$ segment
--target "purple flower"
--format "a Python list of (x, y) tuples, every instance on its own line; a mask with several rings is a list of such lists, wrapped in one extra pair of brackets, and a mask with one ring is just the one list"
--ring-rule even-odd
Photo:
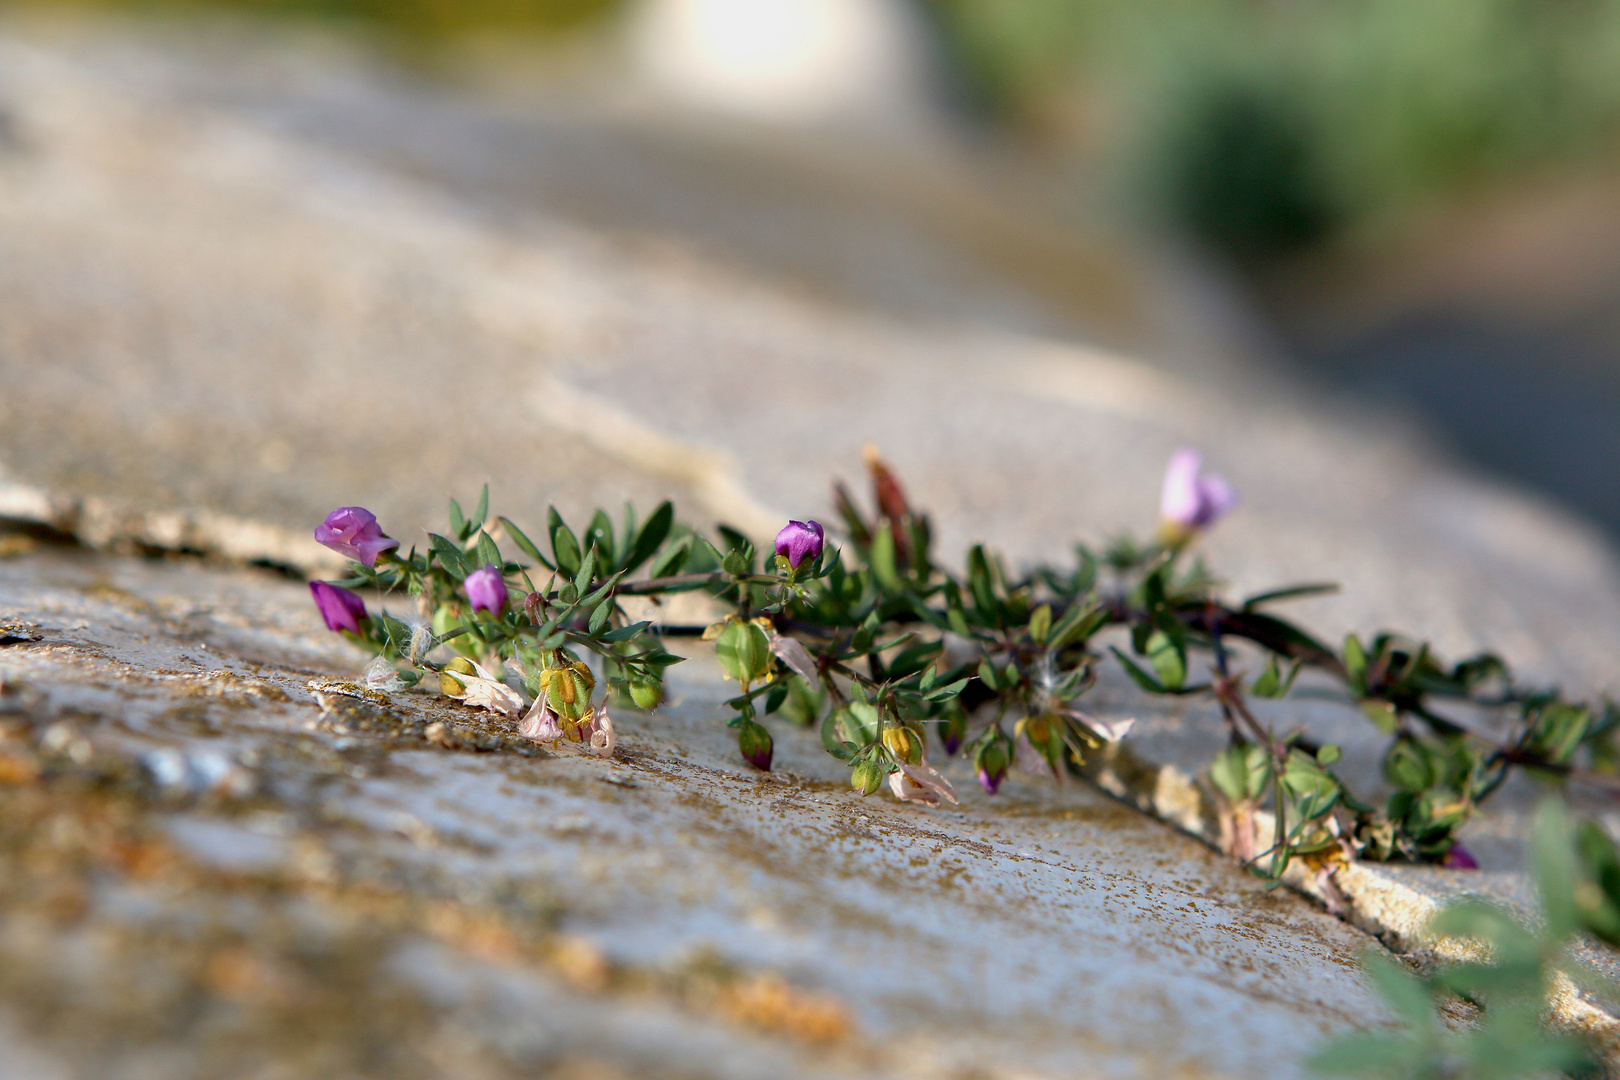
[(1200, 475), (1201, 458), (1197, 451), (1183, 447), (1174, 453), (1166, 470), (1161, 499), (1161, 517), (1166, 525), (1183, 534), (1208, 528), (1229, 511), (1237, 502), (1237, 493), (1226, 480), (1215, 474)]
[(1446, 868), (1460, 870), (1479, 870), (1479, 864), (1469, 851), (1460, 844), (1454, 844), (1447, 853), (1442, 864)]
[(310, 587), (315, 603), (329, 630), (335, 632), (346, 631), (359, 634), (361, 630), (360, 621), (368, 616), (363, 600), (356, 594), (346, 589), (323, 582), (310, 582)]
[(372, 569), (381, 553), (399, 546), (399, 542), (383, 534), (374, 515), (362, 507), (344, 507), (331, 512), (320, 526), (314, 530), (314, 540)]
[(787, 558), (791, 567), (796, 570), (806, 559), (813, 561), (821, 556), (824, 543), (824, 531), (822, 526), (814, 521), (790, 521), (778, 534), (775, 541), (776, 553)]
[(484, 610), (497, 615), (504, 609), (508, 597), (506, 585), (499, 569), (492, 564), (488, 564), (468, 575), (464, 582), (464, 590), (474, 610)]

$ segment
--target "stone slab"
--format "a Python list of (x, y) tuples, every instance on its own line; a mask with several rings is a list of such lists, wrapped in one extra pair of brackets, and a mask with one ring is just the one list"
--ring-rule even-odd
[(1379, 1016), (1355, 963), (1367, 939), (1289, 892), (1269, 893), (1221, 857), (1085, 787), (1013, 783), (995, 803), (967, 789), (961, 809), (938, 812), (855, 796), (809, 732), (782, 731), (776, 773), (740, 769), (717, 705), (724, 686), (701, 658), (676, 668), (678, 704), (653, 716), (625, 715), (618, 761), (550, 753), (513, 738), (506, 722), (423, 693), (372, 703), (329, 688), (363, 661), (319, 627), (302, 586), (266, 573), (47, 548), (0, 561), (0, 609), (39, 638), (0, 646), (0, 791), (5, 932), (0, 932), (0, 1010), (28, 1053), (64, 1076), (217, 1075), (568, 1075), (592, 1062), (602, 1076), (1300, 1076), (1298, 1061), (1327, 1032)]

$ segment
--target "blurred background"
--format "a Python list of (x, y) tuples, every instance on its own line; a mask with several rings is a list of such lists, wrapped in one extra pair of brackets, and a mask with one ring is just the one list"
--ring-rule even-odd
[[(1126, 348), (1201, 376), (1235, 349), (1302, 376), (1318, 392), (1413, 416), (1453, 452), (1491, 473), (1537, 488), (1620, 535), (1620, 162), (1620, 2), (1611, 0), (488, 0), (9, 0), (6, 13), (26, 20), (113, 16), (210, 43), (198, 90), (307, 137), (368, 154), (501, 212), (535, 201), (654, 242), (677, 236), (716, 258), (895, 315), (941, 315)], [(1224, 346), (1187, 347), (1120, 280), (1124, 254), (1149, 251), (1218, 314), (1189, 332), (1230, 334)], [(390, 95), (324, 78), (320, 65), (256, 82), (232, 66), (241, 43), (261, 36), (313, 57), (338, 48), (388, 73)], [(581, 136), (583, 114), (598, 128), (629, 123), (635, 137)]]

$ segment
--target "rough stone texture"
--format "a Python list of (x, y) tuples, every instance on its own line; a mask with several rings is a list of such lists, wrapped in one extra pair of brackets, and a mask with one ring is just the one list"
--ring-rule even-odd
[[(1563, 681), (1582, 694), (1609, 687), (1620, 639), (1620, 577), (1612, 553), (1589, 528), (1449, 466), (1399, 425), (1302, 398), (1280, 375), (1234, 358), (1217, 320), (1169, 275), (1108, 247), (1042, 248), (1017, 223), (994, 215), (967, 240), (951, 195), (896, 219), (909, 179), (863, 186), (792, 147), (717, 152), (713, 134), (582, 106), (524, 115), (407, 91), (361, 71), (269, 61), (210, 64), (181, 50), (120, 40), (0, 37), (0, 515), (46, 522), (101, 545), (122, 542), (314, 568), (324, 565), (306, 530), (334, 505), (364, 503), (398, 536), (438, 522), (445, 493), (493, 482), (498, 509), (537, 523), (547, 501), (570, 511), (675, 495), (690, 521), (721, 518), (765, 535), (787, 516), (818, 514), (829, 474), (859, 471), (859, 447), (875, 440), (935, 515), (947, 557), (987, 538), (1019, 559), (1061, 556), (1070, 536), (1097, 538), (1152, 518), (1160, 466), (1183, 441), (1238, 482), (1245, 506), (1210, 539), (1233, 590), (1336, 577), (1345, 593), (1298, 607), (1306, 623), (1330, 634), (1391, 625), (1430, 636), (1446, 652), (1496, 648), (1536, 680)], [(725, 1011), (736, 955), (696, 990), (634, 948), (638, 914), (672, 904), (649, 883), (662, 871), (607, 870), (619, 924), (597, 908), (589, 884), (593, 814), (614, 822), (610, 848), (634, 869), (631, 830), (581, 761), (427, 752), (421, 734), (435, 705), (400, 706), (405, 722), (343, 712), (327, 724), (357, 732), (295, 732), (277, 752), (310, 755), (259, 808), (293, 815), (289, 836), (350, 837), (362, 854), (400, 805), (402, 785), (475, 792), (478, 807), (441, 828), (474, 838), (436, 847), (441, 808), (417, 807), (377, 871), (333, 872), (368, 897), (378, 881), (394, 928), (422, 924), (417, 906), (454, 887), (428, 871), (455, 851), (487, 869), (521, 863), (538, 851), (561, 912), (597, 911), (613, 992), (635, 990), (636, 1008)], [(867, 938), (851, 931), (820, 966), (764, 940), (806, 992), (830, 993), (857, 1016), (856, 1058), (791, 1057), (794, 1069), (912, 1068), (916, 1044), (893, 1051), (905, 980), (889, 960), (881, 920)], [(758, 842), (744, 780), (698, 714), (709, 716), (718, 690), (700, 677), (666, 726), (637, 731), (636, 781), (664, 814), (704, 816), (676, 796), (691, 785), (694, 806), (712, 794), (740, 834)], [(1098, 706), (1141, 718), (1115, 788), (1144, 807), (1198, 832), (1208, 819), (1190, 778), (1222, 738), (1207, 708), (1152, 710), (1120, 685), (1104, 685)], [(467, 975), (454, 1014), (487, 1026), (419, 1035), (425, 1062), (491, 1052), (494, 1071), (574, 1055), (499, 1040), (533, 1012), (513, 1001), (561, 1001), (554, 1028), (572, 1039), (591, 1028), (553, 988), (488, 1002), (492, 974)], [(1063, 1071), (1071, 1053), (1124, 1072), (1169, 1068), (1138, 1056), (1155, 1043), (1084, 1013), (1113, 998), (1065, 986), (1013, 1041), (1033, 1047), (1028, 1068)], [(235, 607), (219, 597), (252, 579), (173, 570), (173, 588), (209, 609), (246, 612), (233, 656), (351, 672), (353, 662), (305, 638), (314, 617), (262, 595)], [(1400, 946), (1459, 878), (1439, 871), (1364, 869), (1359, 918)], [(514, 832), (504, 818), (523, 816), (514, 801), (455, 771), (552, 768), (591, 794), (557, 810), (588, 823), (571, 834)], [(1144, 831), (1085, 792), (1019, 796), (1032, 815), (1062, 808), (1108, 817), (1110, 835), (1134, 836), (1094, 864), (1157, 881), (1152, 859), (1129, 861), (1167, 844), (1212, 875), (1227, 873), (1179, 839)], [(1289, 702), (1278, 724), (1305, 723), (1345, 748), (1350, 771), (1375, 777), (1377, 742), (1353, 712), (1330, 703)], [(996, 890), (1018, 877), (1007, 858), (1038, 839), (974, 806), (931, 827), (984, 847)], [(354, 1052), (351, 1036), (388, 1044), (393, 995), (429, 1001), (395, 980), (395, 930), (342, 940), (388, 971), (376, 1003), (383, 1027), (330, 1026), (333, 1054)], [(1469, 836), (1491, 870), (1477, 886), (1523, 901), (1514, 867), (1524, 791)], [(535, 909), (482, 899), (446, 918), (517, 935), (544, 971), (554, 930), (531, 931)], [(1157, 984), (1171, 1006), (1205, 990), (1163, 981), (1187, 954), (1117, 946), (1084, 974), (1150, 965), (1139, 987)], [(927, 1029), (919, 1002), (941, 980), (976, 986), (961, 966), (942, 975), (924, 938), (909, 939), (904, 965), (919, 965), (911, 1031), (953, 1047), (947, 1025)], [(194, 668), (141, 651), (146, 626), (114, 642), (110, 614), (80, 615), (83, 634), (141, 670)], [(96, 718), (122, 714), (121, 682), (87, 705), (84, 719), (128, 762), (134, 735)], [(241, 709), (272, 728), (312, 709), (286, 675), (270, 682), (293, 700)], [(158, 813), (116, 782), (106, 810), (137, 838)], [(747, 882), (774, 903), (804, 910), (803, 879), (760, 871)], [(1217, 1038), (1199, 1068), (1245, 1073), (1251, 1037)], [(943, 919), (1003, 919), (1014, 892), (977, 892)], [(1365, 999), (1311, 990), (1313, 1024), (1364, 1013)], [(33, 562), (12, 577), (12, 603), (44, 615), (43, 573)], [(808, 745), (792, 799), (835, 799)], [(277, 878), (253, 884), (298, 902), (263, 917), (286, 920), (293, 943), (306, 896)], [(1058, 986), (1062, 962), (1028, 945), (1034, 986)], [(181, 825), (179, 836), (232, 838), (213, 848), (249, 852), (277, 844)], [(48, 784), (29, 814), (89, 814)], [(212, 682), (160, 681), (152, 716), (170, 716), (170, 696)], [(1033, 283), (984, 250), (1036, 253)], [(847, 818), (804, 810), (806, 836), (829, 837)], [(329, 807), (347, 825), (323, 831), (287, 807)], [(1156, 367), (1087, 343), (1107, 339), (1163, 360)], [(1083, 924), (1119, 944), (1134, 931), (1104, 917)], [(342, 778), (374, 754), (402, 772)], [(221, 897), (217, 868), (197, 870), (196, 896)], [(859, 919), (893, 915), (874, 895), (850, 902)], [(1256, 1005), (1252, 1030), (1299, 1025)], [(158, 948), (130, 954), (128, 965), (181, 963)], [(150, 564), (104, 561), (105, 575), (157, 573)], [(339, 917), (356, 915), (349, 884), (331, 886)], [(206, 971), (166, 975), (181, 1001)], [(63, 873), (29, 902), (92, 879)], [(907, 887), (907, 865), (877, 859), (895, 888)], [(182, 1037), (142, 1019), (169, 1055)], [(1200, 351), (1186, 328), (1208, 326), (1219, 341)], [(637, 1040), (606, 1034), (577, 1054)], [(1070, 273), (1085, 281), (1069, 294), (1049, 282)]]
[(682, 702), (654, 716), (623, 715), (620, 759), (610, 762), (528, 746), (487, 714), (419, 693), (367, 701), (337, 681), (360, 661), (317, 624), (300, 585), (262, 573), (44, 548), (0, 562), (0, 606), (17, 625), (0, 652), (0, 903), (0, 1011), (9, 1027), (3, 1076), (508, 1076), (1289, 1076), (1324, 1032), (1379, 1015), (1355, 965), (1366, 938), (1288, 893), (1268, 893), (1225, 859), (1084, 787), (1013, 783), (995, 807), (961, 774), (961, 810), (934, 811), (857, 798), (809, 732), (782, 732), (777, 773), (742, 773), (716, 713), (721, 684), (700, 660), (674, 684)]

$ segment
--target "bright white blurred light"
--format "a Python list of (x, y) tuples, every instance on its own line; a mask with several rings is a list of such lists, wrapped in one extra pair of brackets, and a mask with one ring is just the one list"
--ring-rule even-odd
[(890, 120), (914, 107), (922, 47), (916, 28), (897, 0), (645, 0), (634, 27), (636, 47), (645, 69), (659, 85), (696, 104), (773, 121), (813, 122), (851, 118)]

